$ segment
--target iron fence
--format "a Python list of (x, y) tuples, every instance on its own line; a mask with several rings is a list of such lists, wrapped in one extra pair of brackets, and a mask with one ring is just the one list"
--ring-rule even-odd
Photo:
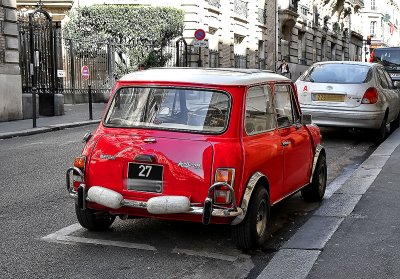
[(247, 59), (246, 55), (242, 55), (236, 54), (234, 56), (234, 63), (235, 63), (234, 67), (237, 68), (247, 68)]
[(258, 61), (258, 68), (262, 70), (265, 70), (266, 68), (265, 62), (266, 62), (265, 58), (259, 58)]
[(211, 68), (215, 68), (219, 67), (219, 51), (217, 50), (209, 50), (209, 67)]

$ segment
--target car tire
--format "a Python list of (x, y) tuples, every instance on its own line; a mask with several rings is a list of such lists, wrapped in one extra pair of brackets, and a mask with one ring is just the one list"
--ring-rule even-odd
[(391, 132), (392, 132), (397, 129), (400, 125), (400, 111), (399, 113), (395, 119), (390, 123), (390, 128)]
[(388, 134), (387, 131), (387, 116), (386, 114), (383, 120), (379, 129), (377, 130), (376, 131), (375, 138), (375, 142), (378, 144), (382, 143), (386, 138)]
[(110, 214), (105, 212), (102, 212), (86, 208), (86, 209), (80, 209), (77, 203), (75, 203), (75, 209), (77, 218), (81, 226), (89, 230), (96, 231), (102, 231), (107, 229), (111, 226), (114, 221), (116, 216)]
[(311, 183), (301, 190), (301, 194), (304, 200), (310, 202), (318, 202), (322, 200), (325, 193), (327, 180), (327, 170), (326, 157), (321, 154), (318, 159), (317, 164), (315, 168)]
[(268, 236), (267, 230), (270, 217), (270, 203), (269, 196), (267, 190), (263, 186), (259, 185), (260, 186), (256, 186), (255, 192), (253, 194), (250, 201), (245, 218), (242, 222), (237, 225), (232, 226), (232, 240), (236, 245), (238, 249), (245, 250), (256, 248), (261, 246), (267, 240)]

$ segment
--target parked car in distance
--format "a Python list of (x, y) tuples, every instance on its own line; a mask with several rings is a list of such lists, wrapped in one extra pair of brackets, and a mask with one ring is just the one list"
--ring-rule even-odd
[(390, 130), (396, 129), (399, 125), (400, 98), (398, 92), (394, 87), (392, 80), (382, 65), (375, 63), (334, 61), (332, 62), (320, 62), (313, 65), (296, 81), (301, 109), (304, 113), (312, 115), (314, 124), (325, 126), (330, 126), (356, 128), (365, 128), (375, 130), (376, 141), (381, 142), (386, 138), (390, 123)]
[(326, 153), (322, 146), (319, 128), (311, 123), (311, 118), (301, 114), (293, 83), (288, 78), (269, 72), (257, 70), (234, 69), (156, 68), (128, 74), (118, 81), (110, 99), (104, 117), (95, 132), (84, 137), (86, 142), (81, 155), (77, 156), (72, 167), (67, 172), (67, 187), (69, 194), (75, 201), (75, 212), (80, 225), (90, 230), (105, 230), (111, 225), (116, 217), (127, 218), (143, 217), (200, 222), (204, 224), (231, 224), (233, 240), (239, 249), (252, 249), (266, 242), (271, 207), (283, 199), (299, 191), (306, 201), (320, 201), (324, 196), (327, 176)]
[(370, 57), (370, 62), (375, 62), (379, 63), (384, 66), (385, 70), (388, 72), (394, 83), (395, 87), (400, 87), (400, 47), (384, 47), (380, 48), (377, 48), (372, 51)]

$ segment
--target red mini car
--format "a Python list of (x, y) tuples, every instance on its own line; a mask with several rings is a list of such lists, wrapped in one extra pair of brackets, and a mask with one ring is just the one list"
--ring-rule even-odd
[(67, 172), (67, 187), (70, 196), (75, 199), (77, 219), (82, 226), (90, 230), (103, 230), (108, 228), (118, 215), (122, 219), (140, 217), (146, 217), (232, 225), (232, 239), (240, 249), (252, 249), (266, 241), (271, 206), (300, 190), (306, 201), (320, 201), (325, 193), (327, 172), (326, 157), (318, 127), (311, 124), (311, 117), (301, 114), (294, 85), (288, 78), (266, 71), (238, 69), (161, 68), (136, 72), (123, 77), (116, 85), (101, 123), (93, 135), (85, 136), (86, 144), (81, 155), (75, 159), (74, 164)]

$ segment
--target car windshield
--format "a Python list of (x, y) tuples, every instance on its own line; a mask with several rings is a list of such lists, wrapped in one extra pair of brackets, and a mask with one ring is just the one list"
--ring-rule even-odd
[(136, 128), (143, 128), (191, 131), (203, 133), (218, 133), (222, 132), (226, 129), (228, 120), (230, 104), (230, 98), (226, 92), (185, 88), (159, 87), (125, 87), (119, 89), (114, 96), (104, 121), (104, 124), (109, 127)]
[(332, 83), (355, 84), (364, 83), (368, 81), (370, 77), (370, 67), (365, 65), (349, 64), (345, 64), (334, 63), (330, 64), (318, 64), (312, 67), (301, 80), (319, 83)]
[(381, 63), (382, 65), (387, 66), (399, 66), (400, 64), (400, 50), (386, 49), (375, 49), (374, 52), (374, 60)]

